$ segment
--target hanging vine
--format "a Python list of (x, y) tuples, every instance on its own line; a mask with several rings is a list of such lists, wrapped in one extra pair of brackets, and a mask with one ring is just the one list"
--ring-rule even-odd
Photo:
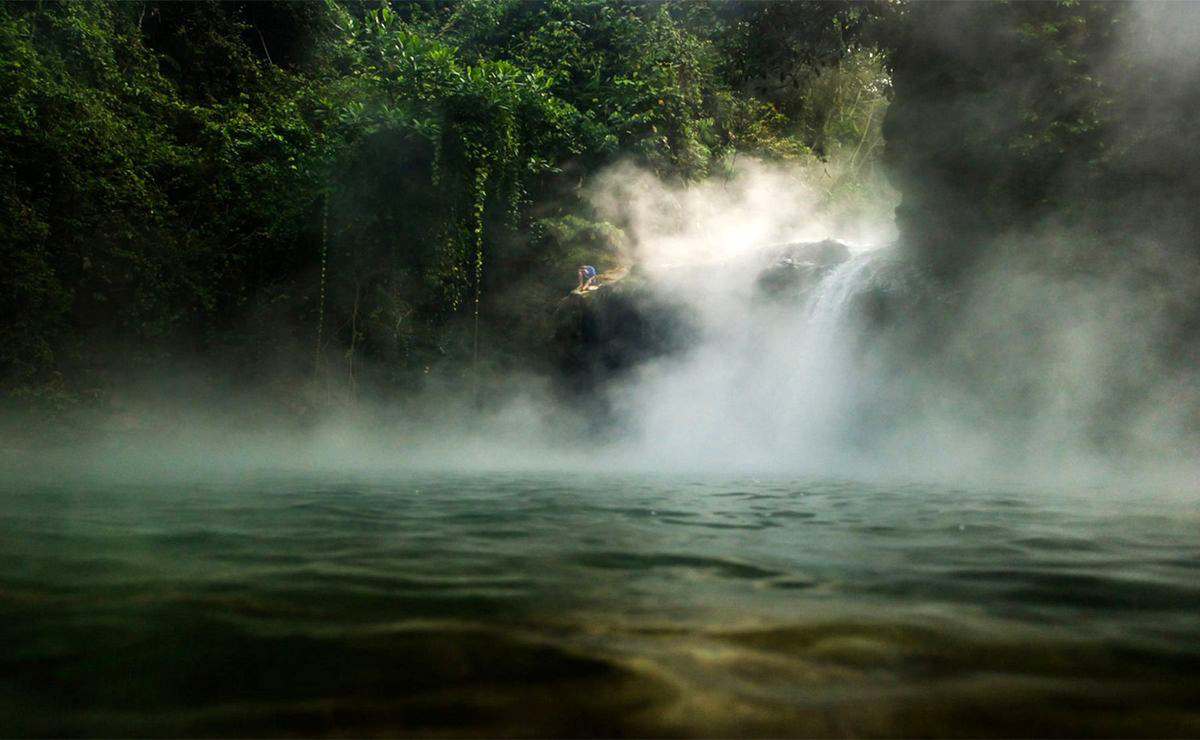
[(472, 236), (475, 250), (474, 261), (474, 300), (472, 366), (473, 383), (477, 388), (478, 370), (478, 354), (481, 289), (483, 274), (483, 218), (486, 201), (488, 173), (484, 166), (477, 166), (475, 170), (472, 197)]
[(325, 312), (328, 256), (328, 242), (327, 238), (328, 224), (328, 191), (323, 195), (322, 210), (322, 218), (320, 258), (318, 315), (314, 364), (315, 372), (319, 374), (321, 367), (324, 316)]

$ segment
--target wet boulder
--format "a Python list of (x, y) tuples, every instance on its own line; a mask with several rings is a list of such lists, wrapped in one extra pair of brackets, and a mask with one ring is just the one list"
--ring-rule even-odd
[(756, 294), (759, 298), (770, 300), (795, 298), (806, 294), (830, 271), (850, 258), (850, 248), (837, 240), (827, 239), (817, 242), (799, 242), (786, 244), (776, 248), (772, 263), (760, 273), (756, 283)]
[(659, 293), (635, 270), (634, 274), (618, 282), (601, 285), (598, 289), (582, 294), (574, 292), (563, 299), (555, 312), (552, 352), (562, 373), (584, 389), (593, 387), (650, 359), (671, 353), (686, 345), (690, 330), (686, 312), (681, 307)]

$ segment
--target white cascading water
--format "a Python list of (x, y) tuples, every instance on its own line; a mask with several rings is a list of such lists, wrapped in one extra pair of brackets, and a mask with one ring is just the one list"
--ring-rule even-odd
[(810, 334), (815, 333), (832, 334), (845, 318), (852, 299), (874, 286), (876, 277), (880, 269), (880, 249), (861, 252), (833, 268), (816, 286), (807, 300), (804, 311)]
[(689, 289), (680, 294), (701, 326), (697, 346), (681, 358), (670, 358), (649, 366), (632, 385), (621, 389), (618, 400), (637, 428), (638, 452), (655, 462), (672, 461), (687, 467), (742, 465), (749, 467), (826, 467), (847, 453), (845, 435), (859, 397), (866, 390), (855, 348), (859, 339), (852, 315), (855, 298), (878, 284), (885, 263), (882, 250), (863, 251), (831, 269), (804, 295), (779, 295), (768, 301), (754, 291), (759, 270), (721, 270), (706, 278), (703, 290)]

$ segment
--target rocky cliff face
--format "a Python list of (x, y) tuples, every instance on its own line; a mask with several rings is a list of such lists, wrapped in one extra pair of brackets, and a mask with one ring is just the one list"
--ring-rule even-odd
[(792, 243), (778, 247), (774, 262), (760, 273), (755, 284), (759, 298), (770, 300), (794, 300), (804, 296), (825, 275), (832, 269), (850, 258), (850, 250), (845, 244), (831, 239), (818, 242)]
[(1192, 3), (1001, 3), (910, 3), (890, 45), (894, 97), (884, 121), (885, 163), (904, 200), (897, 211), (901, 250), (922, 275), (936, 283), (932, 300), (911, 301), (901, 309), (905, 333), (894, 363), (903, 368), (922, 368), (975, 405), (982, 419), (1025, 433), (1030, 420), (1055, 416), (1107, 445), (1119, 447), (1143, 425), (1165, 429), (1167, 417), (1184, 430), (1200, 430), (1196, 367), (1200, 365), (1200, 199), (1200, 87), (1194, 83), (1200, 73), (1200, 6)]
[(556, 308), (551, 348), (557, 366), (574, 389), (585, 392), (647, 360), (674, 352), (686, 346), (691, 328), (683, 307), (658, 294), (636, 267), (628, 277), (583, 294), (572, 292)]
[(885, 165), (904, 199), (896, 215), (903, 245), (930, 273), (957, 283), (983, 260), (1021, 261), (1059, 271), (1107, 269), (1106, 261), (1148, 261), (1165, 249), (1173, 258), (1200, 259), (1200, 211), (1182, 204), (1200, 199), (1200, 128), (1193, 123), (1200, 106), (1200, 86), (1193, 84), (1200, 69), (1200, 42), (1194, 32), (1180, 31), (1200, 21), (1200, 7), (1187, 3), (913, 3), (893, 33), (890, 57), (894, 97), (884, 121)]
[[(555, 312), (551, 346), (558, 367), (577, 390), (588, 391), (646, 361), (687, 349), (696, 337), (698, 328), (687, 307), (668, 295), (634, 268), (628, 276), (584, 293), (573, 292), (561, 301)], [(752, 301), (789, 306), (802, 313), (804, 303), (825, 277), (852, 257), (848, 246), (831, 239), (818, 242), (796, 242), (768, 248), (752, 258), (765, 266), (757, 268)], [(897, 295), (878, 289), (859, 296), (857, 310), (869, 319), (880, 320), (891, 313)], [(687, 274), (677, 275), (687, 289), (702, 292), (722, 282), (720, 273), (729, 266), (712, 265), (687, 268)]]

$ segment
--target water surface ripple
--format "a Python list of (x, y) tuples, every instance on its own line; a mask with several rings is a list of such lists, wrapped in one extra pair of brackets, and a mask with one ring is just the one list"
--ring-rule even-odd
[(0, 485), (0, 736), (390, 735), (589, 736), (1005, 735), (1200, 736), (1200, 516), (1191, 502), (1099, 491), (998, 491), (802, 480), (428, 475), (401, 478), (269, 476), (232, 483)]

